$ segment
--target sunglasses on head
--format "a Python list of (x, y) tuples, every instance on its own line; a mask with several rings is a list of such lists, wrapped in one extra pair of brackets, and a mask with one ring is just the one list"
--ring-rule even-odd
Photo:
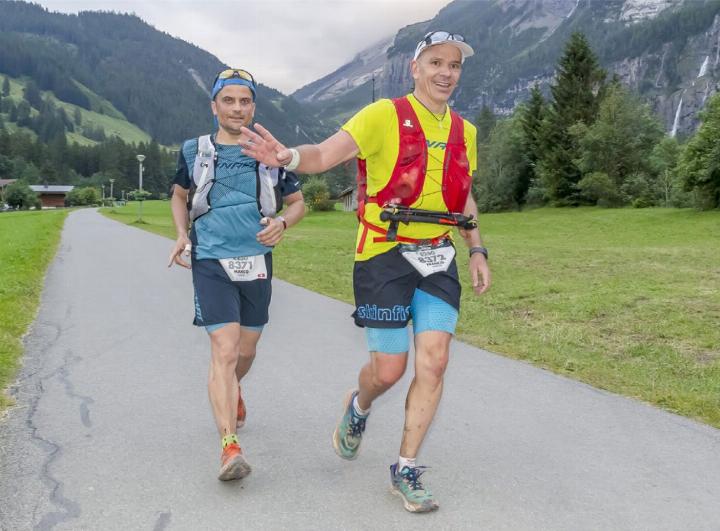
[(219, 80), (231, 79), (234, 78), (238, 78), (246, 80), (250, 82), (255, 88), (256, 83), (252, 75), (248, 72), (244, 70), (240, 69), (227, 69), (220, 72), (216, 77), (213, 83), (214, 86)]
[(455, 34), (444, 31), (434, 31), (426, 34), (424, 38), (425, 45), (431, 45), (441, 43), (441, 42), (452, 41), (464, 42), (465, 40), (463, 36), (459, 34)]

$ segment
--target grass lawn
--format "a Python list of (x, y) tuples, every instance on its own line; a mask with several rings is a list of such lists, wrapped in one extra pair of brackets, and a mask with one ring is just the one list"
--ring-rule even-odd
[(0, 314), (2, 318), (0, 322), (0, 411), (9, 404), (9, 400), (2, 392), (11, 382), (17, 368), (22, 349), (21, 339), (28, 327), (35, 317), (46, 269), (54, 255), (60, 238), (60, 234), (67, 212), (63, 210), (35, 211), (6, 213), (0, 214)]
[[(464, 291), (458, 338), (474, 345), (543, 367), (599, 387), (649, 402), (720, 428), (720, 213), (672, 209), (579, 209), (541, 209), (524, 212), (481, 215), (480, 224), (489, 251), (494, 285), (486, 295), (476, 298), (468, 288), (465, 251), (458, 252)], [(277, 277), (344, 301), (352, 302), (351, 278), (356, 221), (351, 212), (310, 213), (300, 225), (292, 228), (274, 254)], [(174, 238), (168, 202), (145, 202), (142, 228)], [(131, 204), (108, 215), (126, 223), (137, 218), (137, 204)]]

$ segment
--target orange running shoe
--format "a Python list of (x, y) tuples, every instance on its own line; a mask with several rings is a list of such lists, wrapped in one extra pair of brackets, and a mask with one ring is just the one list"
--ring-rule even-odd
[(244, 426), (246, 417), (246, 409), (239, 387), (239, 395), (237, 411), (237, 427), (240, 428)]
[(221, 457), (221, 467), (218, 479), (222, 481), (236, 480), (245, 477), (251, 472), (251, 468), (249, 464), (246, 460), (239, 445), (235, 443), (231, 443), (223, 449)]

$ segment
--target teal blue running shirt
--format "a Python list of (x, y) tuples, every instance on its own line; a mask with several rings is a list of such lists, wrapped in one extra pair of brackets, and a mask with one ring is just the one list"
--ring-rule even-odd
[[(215, 170), (215, 181), (209, 195), (210, 211), (196, 220), (193, 224), (190, 235), (196, 259), (216, 259), (260, 255), (273, 250), (257, 242), (256, 234), (264, 228), (260, 223), (261, 216), (258, 205), (258, 162), (244, 155), (238, 145), (215, 144), (217, 152), (217, 160)], [(185, 189), (190, 189), (192, 182), (190, 171), (194, 166), (198, 143), (197, 138), (185, 141), (179, 155), (176, 173), (173, 183)], [(282, 198), (300, 190), (297, 176), (291, 172), (282, 172), (277, 186)]]

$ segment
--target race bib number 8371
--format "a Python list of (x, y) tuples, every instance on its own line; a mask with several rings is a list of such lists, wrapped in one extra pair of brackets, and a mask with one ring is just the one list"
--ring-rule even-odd
[(266, 264), (264, 255), (258, 255), (256, 256), (243, 256), (224, 259), (220, 259), (221, 264), (231, 281), (249, 281), (268, 278)]

